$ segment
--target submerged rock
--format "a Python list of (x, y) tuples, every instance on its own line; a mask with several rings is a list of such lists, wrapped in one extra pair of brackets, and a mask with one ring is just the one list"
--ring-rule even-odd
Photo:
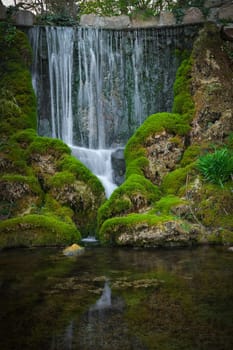
[(68, 247), (63, 250), (63, 254), (66, 256), (76, 256), (84, 252), (85, 248), (80, 246), (76, 244), (72, 244), (72, 245)]

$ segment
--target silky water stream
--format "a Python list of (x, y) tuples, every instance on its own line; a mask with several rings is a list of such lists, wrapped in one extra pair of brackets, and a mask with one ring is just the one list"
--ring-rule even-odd
[(62, 255), (61, 251), (56, 249), (26, 249), (2, 251), (0, 255), (0, 348), (6, 350), (20, 349), (29, 350), (72, 350), (156, 350), (233, 350), (233, 253), (225, 247), (206, 247), (166, 250), (136, 250), (101, 248), (86, 248), (82, 255), (68, 258)]
[(175, 51), (190, 49), (194, 38), (199, 26), (178, 26), (173, 27), (126, 30), (105, 30), (92, 28), (50, 27), (35, 27), (29, 30), (29, 37), (32, 45), (34, 58), (32, 69), (33, 85), (36, 92), (38, 104), (38, 132), (42, 135), (61, 139), (71, 147), (75, 155), (80, 159), (99, 177), (105, 188), (107, 198), (116, 187), (112, 178), (111, 159), (111, 153), (119, 147), (124, 147), (129, 138), (134, 132), (149, 115), (161, 111), (170, 111), (172, 107), (173, 95), (173, 85), (180, 58)]

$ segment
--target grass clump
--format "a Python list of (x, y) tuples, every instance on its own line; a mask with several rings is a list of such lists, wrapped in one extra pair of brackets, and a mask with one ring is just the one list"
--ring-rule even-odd
[(205, 181), (215, 184), (219, 185), (224, 188), (224, 183), (228, 181), (232, 178), (233, 172), (233, 152), (225, 148), (221, 148), (212, 153), (208, 153), (200, 157), (197, 162), (197, 168), (203, 176)]

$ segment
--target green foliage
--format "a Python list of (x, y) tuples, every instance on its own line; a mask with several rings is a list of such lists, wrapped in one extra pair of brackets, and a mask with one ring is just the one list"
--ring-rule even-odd
[(67, 223), (60, 220), (53, 216), (43, 215), (26, 215), (24, 216), (6, 220), (0, 223), (0, 248), (23, 246), (29, 247), (32, 246), (45, 246), (52, 245), (50, 246), (63, 245), (70, 244), (79, 241), (81, 237), (79, 233), (74, 224)]
[(115, 16), (124, 14), (134, 16), (140, 16), (141, 18), (145, 18), (158, 15), (162, 11), (171, 9), (173, 1), (171, 0), (159, 0), (155, 1), (147, 0), (96, 0), (92, 1), (92, 0), (87, 1), (81, 0), (79, 2), (80, 10), (80, 14), (94, 13), (103, 16)]
[(72, 26), (77, 25), (77, 21), (72, 18), (69, 14), (65, 13), (54, 13), (46, 12), (36, 17), (36, 23), (39, 25), (61, 26)]
[(223, 184), (229, 180), (230, 180), (233, 174), (233, 152), (225, 148), (215, 150), (215, 153), (209, 153), (199, 158), (197, 164), (197, 168), (201, 173), (206, 181), (211, 183), (220, 185), (221, 187), (225, 186)]
[(1, 21), (0, 24), (0, 48), (4, 48), (4, 45), (8, 47), (10, 47), (13, 45), (14, 45), (16, 38), (16, 27), (11, 24), (12, 23)]

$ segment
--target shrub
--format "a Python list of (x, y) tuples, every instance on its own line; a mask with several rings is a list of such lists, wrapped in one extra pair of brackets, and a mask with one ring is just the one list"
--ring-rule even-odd
[(205, 180), (214, 184), (219, 184), (222, 188), (225, 181), (226, 183), (231, 177), (233, 173), (233, 152), (232, 152), (226, 148), (215, 150), (215, 153), (209, 153), (199, 158), (197, 162), (197, 167), (198, 169), (204, 177)]

